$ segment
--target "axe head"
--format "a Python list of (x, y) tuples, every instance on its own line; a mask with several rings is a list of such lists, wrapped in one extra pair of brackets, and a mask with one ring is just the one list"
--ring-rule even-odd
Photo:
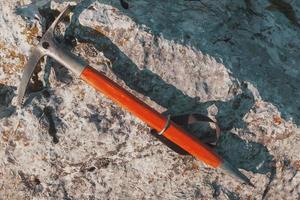
[(55, 20), (42, 37), (38, 45), (34, 47), (31, 51), (30, 56), (24, 68), (22, 77), (21, 82), (18, 89), (18, 105), (22, 105), (26, 90), (32, 76), (41, 58), (45, 56), (49, 56), (53, 58), (61, 64), (66, 67), (71, 68), (71, 70), (78, 74), (81, 73), (82, 69), (85, 64), (68, 51), (64, 50), (62, 46), (56, 42), (54, 35), (54, 30), (57, 25), (70, 10), (71, 6), (69, 4), (60, 14)]

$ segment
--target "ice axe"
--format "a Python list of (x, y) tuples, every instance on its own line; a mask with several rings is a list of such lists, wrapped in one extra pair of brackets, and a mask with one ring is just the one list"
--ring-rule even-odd
[(157, 133), (178, 146), (196, 158), (204, 162), (214, 168), (218, 168), (222, 169), (229, 174), (242, 182), (253, 186), (248, 178), (228, 162), (215, 153), (210, 147), (206, 145), (190, 134), (179, 125), (174, 122), (170, 117), (166, 117), (149, 106), (123, 88), (100, 72), (87, 65), (86, 63), (65, 49), (55, 40), (54, 31), (56, 26), (67, 12), (71, 9), (68, 5), (60, 14), (42, 37), (38, 45), (32, 49), (31, 54), (24, 70), (20, 86), (18, 92), (18, 103), (22, 105), (27, 86), (40, 59), (45, 56), (49, 56), (65, 67), (72, 71), (77, 76), (93, 87), (98, 91), (104, 94), (116, 103), (143, 121), (152, 128), (157, 131)]

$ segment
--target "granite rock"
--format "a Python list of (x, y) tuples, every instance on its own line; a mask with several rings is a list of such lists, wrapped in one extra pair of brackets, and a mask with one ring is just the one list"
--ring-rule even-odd
[[(300, 37), (299, 18), (300, 3), (296, 1), (286, 2), (282, 0), (236, 1), (231, 0), (203, 1), (149, 1), (141, 0), (129, 1), (129, 9), (123, 8), (119, 1), (96, 0), (72, 1), (48, 1), (13, 0), (0, 2), (0, 195), (0, 199), (284, 199), (300, 199), (299, 121), (300, 117), (299, 64)], [(218, 121), (223, 132), (215, 150), (246, 174), (254, 184), (255, 188), (243, 185), (218, 170), (214, 170), (189, 156), (178, 155), (149, 134), (150, 128), (101, 94), (99, 94), (64, 68), (51, 59), (44, 59), (38, 67), (29, 87), (24, 107), (20, 109), (16, 104), (16, 92), (24, 65), (30, 54), (30, 48), (38, 43), (38, 39), (61, 10), (68, 3), (77, 4), (70, 16), (60, 24), (56, 32), (58, 40), (65, 43), (68, 49), (89, 62), (91, 66), (101, 71), (157, 110), (172, 115), (189, 112), (196, 112), (207, 115)]]

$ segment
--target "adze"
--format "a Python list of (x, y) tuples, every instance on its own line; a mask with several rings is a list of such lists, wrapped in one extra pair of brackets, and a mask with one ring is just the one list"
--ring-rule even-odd
[(242, 182), (253, 186), (249, 179), (236, 168), (227, 161), (223, 159), (218, 155), (209, 147), (194, 137), (168, 117), (161, 114), (140, 100), (100, 72), (94, 69), (83, 62), (77, 57), (70, 52), (66, 50), (55, 40), (54, 31), (55, 28), (65, 14), (70, 10), (70, 6), (67, 6), (60, 14), (42, 37), (38, 45), (31, 50), (31, 55), (25, 67), (20, 85), (18, 91), (18, 101), (19, 105), (22, 105), (27, 86), (40, 59), (45, 56), (49, 56), (73, 72), (77, 76), (93, 87), (98, 91), (104, 94), (120, 106), (133, 114), (157, 131), (157, 134), (161, 135), (201, 161), (214, 168), (219, 168)]

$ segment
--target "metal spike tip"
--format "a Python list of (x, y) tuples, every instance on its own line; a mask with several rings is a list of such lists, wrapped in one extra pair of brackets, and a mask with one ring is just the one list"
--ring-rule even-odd
[(228, 161), (224, 160), (220, 167), (225, 173), (235, 178), (241, 182), (251, 186), (255, 188), (255, 185), (252, 184), (249, 178), (239, 171), (238, 169), (231, 165)]

